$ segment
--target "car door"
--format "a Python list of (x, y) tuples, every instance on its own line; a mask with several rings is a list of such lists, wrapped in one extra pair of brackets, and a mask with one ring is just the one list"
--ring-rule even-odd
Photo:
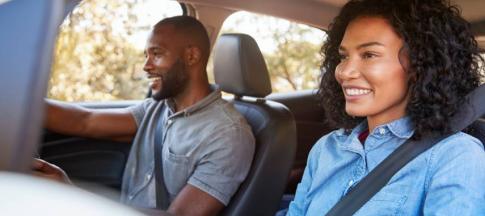
[[(15, 1), (0, 1), (0, 28), (2, 32), (0, 36), (0, 65), (2, 73), (0, 73), (0, 128), (0, 192), (0, 215), (106, 215), (110, 214), (119, 215), (141, 215), (137, 211), (75, 188), (25, 174), (31, 173), (32, 156), (39, 142), (44, 107), (43, 102), (49, 73), (51, 58), (58, 26), (62, 19), (65, 5), (63, 1), (46, 0), (41, 1), (17, 0)], [(166, 215), (162, 212), (157, 215)]]

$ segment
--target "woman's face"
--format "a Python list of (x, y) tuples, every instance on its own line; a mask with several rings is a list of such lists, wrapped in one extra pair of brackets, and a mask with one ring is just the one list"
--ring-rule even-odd
[[(344, 94), (346, 103), (345, 108), (347, 113), (352, 116), (367, 117), (370, 125), (371, 120), (377, 125), (389, 122), (404, 116), (407, 102), (408, 82), (408, 75), (401, 64), (399, 55), (400, 51), (403, 46), (403, 41), (395, 32), (385, 19), (378, 17), (362, 17), (356, 19), (349, 23), (339, 48), (339, 52), (341, 56), (341, 61), (336, 68), (335, 75), (336, 79), (341, 86)], [(407, 64), (407, 56), (403, 55), (401, 57), (403, 64)]]

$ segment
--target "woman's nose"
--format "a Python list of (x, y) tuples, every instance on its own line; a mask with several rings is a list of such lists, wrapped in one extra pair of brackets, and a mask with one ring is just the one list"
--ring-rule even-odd
[(353, 60), (349, 59), (346, 60), (341, 62), (336, 68), (336, 76), (338, 79), (345, 80), (356, 78), (359, 76), (359, 67), (358, 63)]

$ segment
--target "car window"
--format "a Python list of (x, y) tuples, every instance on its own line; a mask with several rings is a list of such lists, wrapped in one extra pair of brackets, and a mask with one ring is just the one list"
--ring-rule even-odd
[[(244, 33), (252, 36), (257, 42), (262, 52), (266, 62), (271, 79), (273, 92), (288, 92), (307, 89), (314, 89), (318, 87), (319, 78), (320, 72), (319, 67), (321, 60), (319, 52), (322, 44), (326, 38), (325, 32), (316, 28), (279, 18), (242, 11), (233, 14), (226, 19), (221, 29), (220, 34), (229, 33)], [(211, 61), (207, 69), (212, 77), (213, 66)]]
[(142, 69), (144, 59), (143, 50), (147, 35), (151, 27), (157, 22), (165, 17), (183, 14), (180, 4), (175, 1), (143, 0), (85, 0), (80, 3), (62, 23), (57, 41), (47, 95), (50, 98), (65, 101), (104, 101), (142, 99), (146, 96), (148, 89), (147, 80)]

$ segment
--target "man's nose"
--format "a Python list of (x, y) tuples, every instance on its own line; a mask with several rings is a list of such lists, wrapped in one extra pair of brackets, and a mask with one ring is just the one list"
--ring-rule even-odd
[(150, 59), (148, 56), (145, 60), (145, 62), (143, 68), (144, 71), (148, 72), (153, 69), (153, 64), (152, 64)]

